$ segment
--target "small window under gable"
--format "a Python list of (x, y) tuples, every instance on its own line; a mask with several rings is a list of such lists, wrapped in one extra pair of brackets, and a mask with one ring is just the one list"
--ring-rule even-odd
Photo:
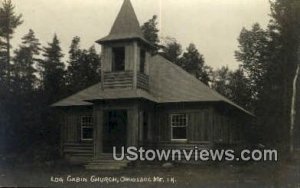
[(145, 50), (141, 49), (140, 52), (140, 69), (139, 69), (141, 73), (145, 73), (145, 69), (146, 59), (146, 54)]
[(125, 47), (114, 47), (116, 48), (112, 48), (112, 71), (114, 72), (118, 72), (125, 71)]
[(171, 140), (179, 140), (186, 141), (187, 139), (187, 129), (188, 121), (187, 114), (183, 113), (181, 114), (171, 114), (170, 122), (171, 124)]
[(93, 140), (93, 120), (92, 116), (82, 116), (81, 119), (81, 140), (85, 141), (89, 140)]

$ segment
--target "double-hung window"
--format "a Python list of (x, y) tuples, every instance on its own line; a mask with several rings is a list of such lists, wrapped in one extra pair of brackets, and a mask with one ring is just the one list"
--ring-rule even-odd
[(93, 120), (92, 116), (82, 116), (81, 119), (81, 140), (85, 141), (89, 140), (93, 140)]
[(179, 113), (181, 114), (171, 114), (170, 120), (171, 126), (171, 140), (174, 141), (178, 140), (179, 141), (186, 141), (187, 139), (187, 131), (188, 119), (187, 114), (183, 113)]

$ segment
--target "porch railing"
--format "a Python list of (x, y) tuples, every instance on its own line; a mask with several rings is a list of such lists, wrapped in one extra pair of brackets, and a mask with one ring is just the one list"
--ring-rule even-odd
[[(132, 71), (127, 71), (123, 72), (104, 72), (103, 79), (103, 85), (104, 89), (124, 88), (133, 88), (134, 86), (133, 77), (134, 79), (134, 72)], [(141, 73), (137, 73), (137, 83), (136, 87), (147, 91), (149, 90), (149, 76), (145, 74)]]

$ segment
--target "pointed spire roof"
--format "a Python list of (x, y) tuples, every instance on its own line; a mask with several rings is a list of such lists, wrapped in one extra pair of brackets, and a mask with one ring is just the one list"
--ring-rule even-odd
[(143, 41), (144, 42), (149, 43), (143, 36), (138, 20), (133, 7), (130, 1), (131, 0), (124, 0), (123, 4), (119, 13), (114, 23), (108, 36), (105, 37), (97, 41), (99, 43), (103, 43), (103, 42), (120, 40), (135, 39), (139, 39)]

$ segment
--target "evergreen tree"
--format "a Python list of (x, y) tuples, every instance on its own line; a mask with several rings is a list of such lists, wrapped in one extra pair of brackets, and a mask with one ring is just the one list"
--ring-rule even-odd
[(80, 76), (77, 76), (81, 73), (80, 70), (80, 61), (81, 55), (82, 53), (79, 45), (80, 43), (80, 38), (78, 37), (74, 37), (72, 40), (69, 52), (69, 58), (67, 70), (66, 75), (66, 81), (70, 91), (70, 93), (74, 92), (74, 90), (73, 88), (77, 86), (78, 83), (80, 83), (80, 80), (76, 79)]
[[(9, 141), (9, 135), (14, 132), (9, 130), (9, 129), (14, 126), (11, 120), (14, 118), (11, 113), (15, 107), (10, 103), (14, 100), (12, 90), (10, 83), (11, 55), (10, 57), (11, 46), (10, 42), (12, 38), (13, 34), (15, 30), (22, 22), (22, 15), (16, 15), (14, 6), (10, 0), (3, 0), (0, 6), (0, 127), (0, 137), (4, 139), (5, 143), (1, 142), (0, 149), (2, 148), (5, 149), (5, 147), (10, 148), (6, 145)], [(4, 146), (1, 145), (4, 143)]]
[(69, 52), (69, 65), (67, 69), (67, 77), (68, 89), (70, 93), (74, 93), (75, 92), (83, 89), (100, 81), (100, 64), (101, 62), (100, 57), (97, 53), (94, 46), (90, 47), (88, 50), (82, 49), (80, 49), (80, 38), (78, 37), (74, 37), (71, 44)]
[(15, 30), (18, 26), (22, 24), (22, 15), (16, 15), (15, 10), (14, 12), (15, 7), (12, 3), (11, 0), (3, 0), (2, 7), (0, 7), (0, 58), (1, 62), (0, 63), (5, 65), (1, 65), (2, 71), (0, 75), (4, 76), (5, 74), (8, 80), (9, 79), (10, 73), (10, 68), (11, 58), (10, 54), (11, 48), (11, 42), (10, 42)]
[(297, 55), (297, 51), (299, 47), (300, 39), (299, 35), (300, 31), (300, 2), (297, 0), (276, 0), (271, 2), (271, 19), (267, 31), (262, 30), (256, 23), (251, 31), (243, 30), (240, 36), (239, 42), (240, 42), (239, 50), (236, 54), (237, 59), (241, 61), (249, 79), (251, 82), (250, 87), (252, 88), (251, 95), (254, 96), (255, 104), (254, 106), (258, 124), (261, 141), (268, 144), (286, 147), (290, 140), (289, 138), (291, 101), (293, 88), (292, 87), (298, 60)]
[(252, 98), (252, 96), (248, 94), (251, 92), (251, 88), (249, 86), (249, 79), (246, 77), (242, 68), (240, 68), (235, 71), (233, 71), (230, 75), (229, 81), (228, 88), (231, 92), (231, 94), (230, 99), (236, 103), (237, 104), (250, 111), (253, 111)]
[(160, 41), (158, 35), (159, 29), (157, 27), (158, 23), (157, 21), (157, 17), (155, 14), (154, 16), (142, 25), (141, 28), (142, 31), (146, 40), (148, 40), (158, 51), (159, 47), (159, 43)]
[(213, 72), (213, 78), (211, 86), (211, 87), (217, 91), (224, 96), (233, 101), (237, 104), (243, 107), (248, 110), (252, 111), (252, 99), (250, 94), (249, 96), (250, 90), (249, 83), (249, 79), (246, 77), (242, 68), (240, 68), (234, 71), (232, 71), (227, 67), (221, 67), (221, 68)]
[(204, 59), (203, 55), (200, 54), (195, 45), (191, 43), (187, 48), (185, 53), (184, 51), (182, 58), (180, 60), (179, 65), (185, 70), (196, 77), (196, 78), (200, 80), (207, 85), (209, 84), (210, 78), (211, 68), (205, 65)]
[(36, 70), (34, 66), (38, 64), (39, 61), (38, 56), (40, 53), (41, 47), (40, 49), (40, 44), (38, 39), (36, 39), (34, 32), (30, 29), (28, 34), (25, 35), (22, 39), (22, 45), (20, 45), (19, 49), (15, 50), (15, 57), (13, 58), (12, 75), (13, 85), (16, 92), (20, 93), (27, 92), (31, 92), (36, 86), (37, 82), (37, 78), (35, 74)]
[(51, 43), (48, 43), (48, 47), (44, 47), (43, 52), (44, 59), (42, 60), (40, 64), (42, 80), (42, 87), (47, 99), (47, 103), (49, 104), (59, 99), (63, 95), (63, 91), (65, 84), (65, 72), (64, 68), (65, 68), (64, 64), (61, 60), (63, 56), (62, 52), (61, 51), (60, 43), (56, 35), (55, 34)]
[(272, 18), (269, 25), (269, 29), (271, 40), (269, 48), (272, 53), (270, 57), (270, 64), (268, 68), (267, 78), (266, 78), (264, 94), (262, 97), (264, 102), (271, 104), (269, 109), (265, 109), (267, 113), (262, 113), (266, 119), (268, 119), (267, 115), (273, 113), (275, 118), (269, 121), (268, 122), (270, 128), (272, 123), (277, 125), (273, 140), (278, 144), (286, 148), (290, 141), (289, 135), (290, 123), (290, 114), (293, 85), (293, 78), (294, 78), (298, 61), (297, 52), (299, 48), (300, 40), (299, 32), (300, 34), (300, 2), (297, 0), (278, 0), (274, 1), (271, 1), (271, 14)]
[(232, 98), (232, 92), (229, 88), (230, 83), (231, 79), (232, 71), (226, 66), (221, 67), (221, 68), (214, 71), (213, 72), (211, 87), (224, 96), (230, 99)]
[(181, 44), (180, 44), (173, 38), (169, 38), (169, 36), (166, 40), (164, 46), (163, 44), (161, 55), (163, 56), (170, 61), (178, 65), (179, 65), (180, 54), (181, 56), (182, 54), (182, 48)]
[(260, 25), (256, 23), (253, 25), (251, 30), (246, 30), (248, 29), (243, 28), (238, 39), (239, 45), (239, 50), (235, 52), (235, 56), (238, 61), (242, 62), (241, 66), (246, 73), (249, 81), (249, 86), (251, 90), (250, 95), (256, 102), (258, 99), (258, 95), (262, 92), (263, 86), (263, 82), (265, 78), (266, 73), (269, 62), (269, 58), (270, 52), (268, 48), (269, 42), (269, 36), (267, 31), (261, 29)]

